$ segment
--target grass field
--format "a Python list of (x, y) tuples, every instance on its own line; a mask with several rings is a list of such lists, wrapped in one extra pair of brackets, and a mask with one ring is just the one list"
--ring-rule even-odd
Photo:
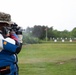
[(24, 45), (20, 54), (18, 55), (19, 59), (19, 70), (20, 68), (19, 72), (19, 75), (76, 75), (76, 45), (75, 41), (74, 43), (70, 42), (72, 43), (50, 43), (34, 44)]

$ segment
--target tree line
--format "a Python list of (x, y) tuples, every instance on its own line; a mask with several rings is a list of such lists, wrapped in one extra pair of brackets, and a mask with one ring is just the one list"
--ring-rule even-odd
[(66, 39), (70, 38), (73, 39), (71, 38), (76, 38), (76, 26), (72, 31), (64, 30), (62, 31), (54, 30), (53, 27), (44, 26), (38, 25), (33, 26), (35, 27), (27, 27), (24, 33), (25, 38), (27, 36), (29, 36), (31, 38), (36, 38), (40, 40), (45, 40), (47, 36), (48, 41), (49, 40), (52, 39), (55, 38), (53, 39), (60, 38), (68, 38)]

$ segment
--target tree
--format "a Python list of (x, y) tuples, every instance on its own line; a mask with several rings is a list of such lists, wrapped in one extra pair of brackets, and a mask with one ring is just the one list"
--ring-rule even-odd
[(76, 27), (72, 30), (71, 34), (75, 39), (76, 37)]
[(70, 38), (70, 32), (66, 30), (62, 31), (61, 32), (61, 37), (64, 38)]
[[(35, 26), (31, 28), (29, 26), (26, 30), (26, 34), (30, 35), (30, 38), (32, 36), (37, 38), (41, 40), (44, 40), (46, 37), (46, 31), (47, 33), (47, 39), (50, 40), (50, 38), (69, 38), (76, 37), (76, 28), (75, 28), (71, 31), (70, 32), (67, 30), (62, 31), (54, 30), (53, 27), (47, 27), (43, 25), (44, 26), (39, 25), (35, 25)], [(47, 28), (47, 32), (46, 30)]]
[(53, 28), (54, 27), (51, 27), (47, 29), (47, 33), (48, 39), (53, 38), (54, 37)]
[(46, 27), (45, 26), (35, 25), (33, 29), (32, 33), (34, 37), (38, 37), (40, 39), (44, 39), (45, 37), (45, 31), (46, 33), (45, 29)]

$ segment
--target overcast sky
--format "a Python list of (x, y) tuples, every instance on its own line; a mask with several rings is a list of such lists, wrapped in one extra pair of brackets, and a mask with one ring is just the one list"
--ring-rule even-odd
[(16, 22), (18, 25), (24, 27), (22, 28), (27, 28), (29, 25), (29, 27), (33, 27), (35, 25), (44, 25), (49, 27), (53, 26), (54, 29), (61, 30), (59, 31), (65, 30), (65, 29), (70, 31), (71, 30), (75, 27), (76, 27), (76, 0), (0, 0), (0, 10), (1, 12), (5, 12), (11, 14), (12, 18), (12, 21)]

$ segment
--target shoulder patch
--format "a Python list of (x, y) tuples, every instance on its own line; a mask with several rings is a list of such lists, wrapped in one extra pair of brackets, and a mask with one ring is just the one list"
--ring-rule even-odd
[(4, 41), (3, 44), (6, 45), (7, 43), (8, 42)]

